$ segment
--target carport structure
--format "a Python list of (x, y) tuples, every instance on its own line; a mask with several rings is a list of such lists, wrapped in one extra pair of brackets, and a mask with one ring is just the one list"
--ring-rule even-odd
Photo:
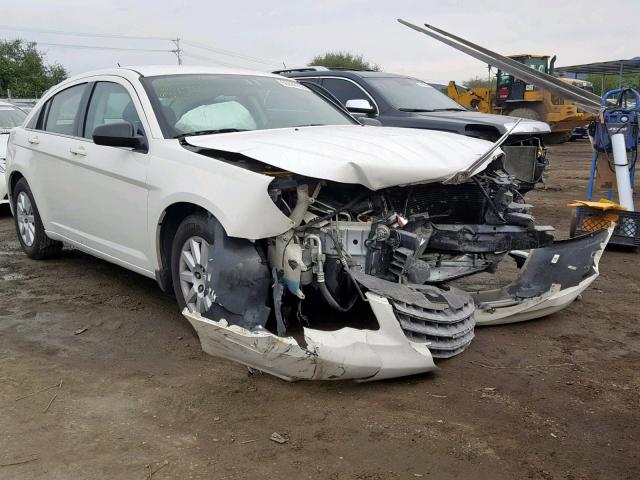
[(636, 57), (626, 60), (615, 60), (578, 65), (561, 67), (557, 67), (553, 70), (558, 74), (562, 74), (568, 77), (578, 78), (579, 75), (601, 75), (602, 88), (601, 91), (604, 91), (604, 80), (607, 75), (619, 75), (619, 87), (622, 89), (623, 75), (631, 73), (640, 73), (640, 57)]

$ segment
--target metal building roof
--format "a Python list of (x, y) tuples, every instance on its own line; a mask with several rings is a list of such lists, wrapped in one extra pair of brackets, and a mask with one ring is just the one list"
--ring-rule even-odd
[(636, 58), (625, 60), (616, 60), (579, 65), (559, 67), (554, 68), (554, 72), (567, 75), (591, 74), (610, 75), (616, 75), (628, 73), (640, 73), (640, 57), (634, 57)]

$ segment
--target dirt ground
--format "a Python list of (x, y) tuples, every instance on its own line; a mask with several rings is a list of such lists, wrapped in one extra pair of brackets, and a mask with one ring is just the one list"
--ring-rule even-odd
[[(30, 261), (19, 249), (11, 217), (0, 217), (0, 479), (255, 479), (259, 478), (366, 479), (640, 479), (640, 252), (606, 251), (601, 263), (601, 276), (582, 298), (564, 311), (541, 320), (515, 325), (477, 329), (476, 338), (467, 352), (440, 364), (441, 370), (433, 374), (369, 384), (304, 382), (290, 384), (267, 375), (249, 375), (245, 367), (201, 353), (197, 338), (171, 298), (164, 296), (153, 281), (70, 249), (62, 258), (44, 262)], [(539, 222), (557, 226), (560, 237), (567, 237), (571, 213), (565, 201), (584, 197), (590, 154), (588, 143), (580, 142), (554, 147), (547, 190), (528, 195)], [(274, 431), (289, 439), (284, 445), (268, 440)]]

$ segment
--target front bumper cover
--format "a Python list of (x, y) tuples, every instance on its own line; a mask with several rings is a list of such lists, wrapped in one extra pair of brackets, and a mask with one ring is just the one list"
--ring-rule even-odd
[(556, 312), (566, 307), (599, 276), (598, 263), (614, 230), (613, 225), (608, 229), (573, 239), (555, 242), (547, 247), (531, 250), (523, 267), (522, 273), (515, 281), (500, 289), (470, 292), (477, 306), (475, 313), (476, 325), (495, 325), (520, 322), (542, 317)]
[(235, 325), (228, 325), (225, 320), (214, 321), (184, 309), (183, 314), (190, 322), (198, 334), (204, 351), (212, 355), (233, 360), (289, 381), (302, 380), (327, 380), (350, 379), (360, 381), (378, 380), (422, 373), (436, 369), (432, 356), (426, 345), (409, 341), (401, 328), (387, 299), (371, 292), (366, 292), (367, 299), (379, 324), (379, 330), (356, 329), (347, 327), (334, 331), (322, 331), (308, 328), (304, 329), (306, 347), (301, 346), (293, 337), (279, 337), (266, 330), (251, 331)]

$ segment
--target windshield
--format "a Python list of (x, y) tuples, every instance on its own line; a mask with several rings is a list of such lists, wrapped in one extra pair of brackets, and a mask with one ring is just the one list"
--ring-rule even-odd
[(530, 58), (525, 61), (525, 65), (533, 69), (543, 73), (547, 73), (547, 59), (545, 58)]
[(142, 81), (151, 100), (165, 138), (175, 138), (188, 135), (323, 125), (351, 125), (356, 123), (352, 118), (295, 80), (280, 78), (240, 75), (186, 74), (142, 78)]
[(22, 124), (26, 117), (26, 114), (21, 110), (17, 108), (10, 106), (6, 106), (0, 105), (0, 129), (10, 129), (22, 125)]
[(396, 109), (406, 111), (445, 111), (449, 110), (462, 111), (466, 109), (459, 104), (425, 82), (416, 79), (405, 77), (375, 77), (371, 78), (367, 78), (367, 82), (374, 88)]

